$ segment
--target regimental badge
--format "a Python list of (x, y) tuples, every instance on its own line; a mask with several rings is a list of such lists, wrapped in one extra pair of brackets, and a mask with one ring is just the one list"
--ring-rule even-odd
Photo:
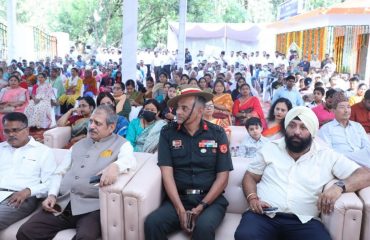
[(109, 149), (107, 150), (106, 150), (100, 153), (100, 157), (104, 158), (109, 157), (112, 155), (113, 151)]
[(221, 153), (227, 153), (228, 149), (227, 144), (221, 144), (219, 148)]

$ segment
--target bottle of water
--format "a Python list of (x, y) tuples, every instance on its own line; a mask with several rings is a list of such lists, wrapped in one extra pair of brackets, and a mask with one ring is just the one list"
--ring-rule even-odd
[(235, 148), (233, 147), (231, 147), (231, 157), (235, 157), (236, 153), (235, 155)]
[(238, 145), (236, 148), (236, 152), (235, 150), (236, 154), (236, 157), (240, 157), (240, 149)]
[(246, 150), (245, 146), (239, 146), (238, 152), (238, 156), (241, 157), (245, 157), (246, 155)]

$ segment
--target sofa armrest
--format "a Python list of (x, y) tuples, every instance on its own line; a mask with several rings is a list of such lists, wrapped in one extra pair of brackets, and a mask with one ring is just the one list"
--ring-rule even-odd
[(127, 186), (123, 190), (124, 201), (125, 239), (129, 239), (144, 240), (144, 222), (147, 216), (153, 211), (159, 207), (163, 199), (162, 178), (160, 168), (156, 165), (157, 161), (153, 160), (144, 165)]
[(144, 153), (134, 153), (137, 161), (136, 169), (132, 170), (127, 173), (120, 175), (116, 182), (114, 184), (100, 188), (99, 190), (100, 206), (100, 213), (102, 233), (102, 239), (107, 240), (111, 239), (120, 240), (124, 239), (124, 211), (123, 194), (122, 192), (125, 187), (133, 178), (140, 170), (143, 166), (152, 160), (154, 154)]
[[(335, 203), (334, 210), (331, 214), (327, 215), (322, 214), (321, 217), (322, 221), (328, 230), (333, 240), (345, 240), (349, 239), (354, 240), (359, 240), (360, 236), (363, 204), (362, 203), (355, 193), (343, 193), (338, 199)], [(330, 187), (336, 180), (334, 180), (327, 185), (326, 188)]]
[(363, 217), (361, 233), (361, 239), (364, 240), (370, 239), (370, 186), (359, 191), (358, 194), (359, 197), (362, 201), (364, 206)]
[(71, 127), (58, 127), (51, 129), (44, 132), (44, 144), (50, 147), (51, 148), (64, 148), (69, 142), (71, 138)]

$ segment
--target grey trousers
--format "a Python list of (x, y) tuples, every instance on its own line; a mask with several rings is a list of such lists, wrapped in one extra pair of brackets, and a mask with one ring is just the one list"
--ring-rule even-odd
[(8, 199), (6, 199), (0, 203), (0, 230), (2, 230), (6, 228), (12, 224), (28, 216), (29, 215), (37, 208), (38, 204), (38, 199), (35, 197), (30, 197), (24, 201), (18, 208), (15, 208), (11, 206), (8, 206)]

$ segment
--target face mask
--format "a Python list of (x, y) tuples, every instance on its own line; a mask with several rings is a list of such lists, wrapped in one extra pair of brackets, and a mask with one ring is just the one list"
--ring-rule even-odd
[(145, 110), (142, 113), (143, 120), (144, 119), (148, 122), (153, 122), (151, 121), (155, 120), (156, 116), (156, 113), (149, 111)]

